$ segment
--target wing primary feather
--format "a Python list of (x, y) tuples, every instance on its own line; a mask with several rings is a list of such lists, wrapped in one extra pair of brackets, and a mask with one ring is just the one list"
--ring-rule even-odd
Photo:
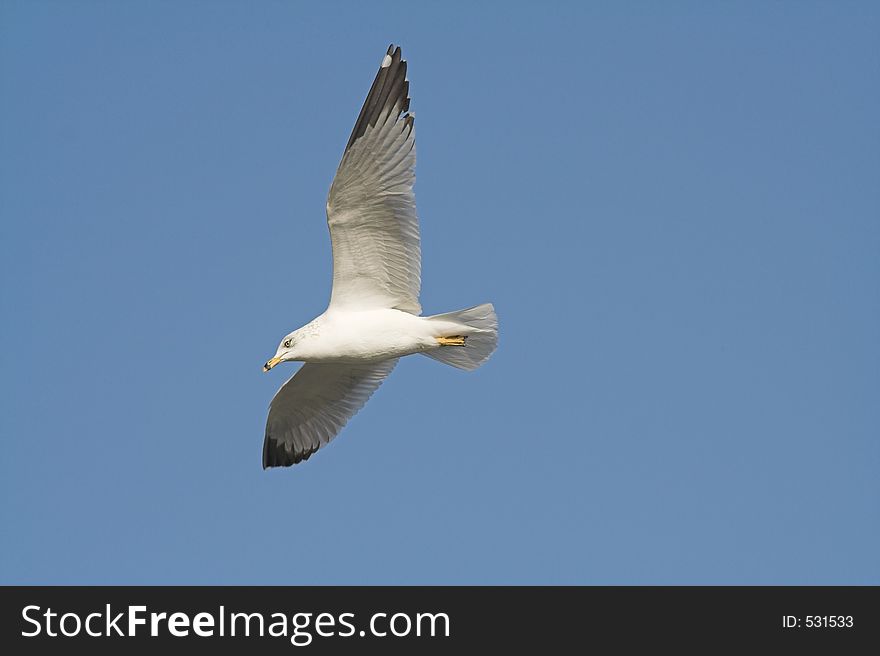
[(395, 105), (399, 106), (398, 114), (408, 111), (410, 100), (408, 96), (409, 83), (406, 79), (407, 63), (402, 59), (400, 47), (396, 47), (392, 44), (388, 47), (387, 56), (392, 57), (389, 65), (379, 69), (358, 117), (346, 147), (346, 153), (356, 141), (365, 133), (368, 126), (375, 126), (379, 120), (387, 114), (393, 112)]

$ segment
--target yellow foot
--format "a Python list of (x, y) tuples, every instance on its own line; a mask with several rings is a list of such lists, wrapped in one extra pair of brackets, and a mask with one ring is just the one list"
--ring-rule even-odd
[(437, 337), (436, 340), (440, 346), (465, 346), (467, 338), (466, 336), (451, 336), (449, 337)]

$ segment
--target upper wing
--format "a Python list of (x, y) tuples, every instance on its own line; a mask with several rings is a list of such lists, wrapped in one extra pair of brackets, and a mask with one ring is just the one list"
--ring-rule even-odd
[(347, 422), (364, 404), (396, 365), (397, 358), (371, 364), (332, 364), (306, 363), (280, 389), (271, 402), (266, 427), (263, 451), (263, 468), (292, 465), (307, 459), (322, 446), (334, 438)]
[(330, 305), (352, 308), (394, 308), (417, 314), (422, 311), (418, 300), (420, 285), (420, 240), (413, 188), (415, 160), (414, 116), (406, 113), (409, 107), (407, 68), (399, 47), (390, 46), (359, 115), (329, 193), (327, 211), (333, 251), (333, 284)]

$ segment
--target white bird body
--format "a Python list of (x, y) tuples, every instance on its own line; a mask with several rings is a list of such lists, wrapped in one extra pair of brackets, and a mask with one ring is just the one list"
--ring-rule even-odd
[[(435, 322), (428, 318), (393, 309), (342, 310), (331, 308), (289, 336), (293, 339), (294, 360), (319, 363), (352, 363), (375, 362), (441, 348), (436, 338), (457, 329), (451, 322)], [(275, 357), (280, 357), (284, 351), (282, 347)]]
[(419, 353), (464, 370), (474, 370), (489, 358), (497, 345), (497, 319), (491, 303), (444, 314), (420, 317), (420, 241), (413, 189), (415, 161), (414, 115), (406, 113), (409, 107), (407, 67), (398, 47), (387, 50), (347, 145), (327, 199), (327, 217), (333, 252), (333, 286), (328, 310), (307, 324), (286, 336), (264, 368), (265, 372), (285, 361), (306, 362), (281, 388), (271, 401), (263, 448), (263, 467), (289, 466), (305, 460), (334, 437), (387, 377), (400, 357)]

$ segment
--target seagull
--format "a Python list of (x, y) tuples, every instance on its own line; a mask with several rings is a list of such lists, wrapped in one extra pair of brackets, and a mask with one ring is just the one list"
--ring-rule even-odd
[(332, 246), (333, 276), (331, 296), (327, 309), (308, 324), (286, 335), (263, 368), (266, 373), (282, 362), (304, 362), (272, 399), (266, 424), (262, 461), (263, 469), (289, 466), (308, 459), (321, 447), (330, 442), (363, 406), (403, 356), (419, 353), (462, 370), (475, 370), (490, 357), (497, 345), (497, 318), (492, 303), (443, 314), (422, 317), (419, 299), (421, 277), (420, 237), (413, 190), (416, 162), (414, 116), (409, 110), (407, 66), (400, 49), (392, 44), (387, 50), (352, 131), (329, 191), (326, 210)]

